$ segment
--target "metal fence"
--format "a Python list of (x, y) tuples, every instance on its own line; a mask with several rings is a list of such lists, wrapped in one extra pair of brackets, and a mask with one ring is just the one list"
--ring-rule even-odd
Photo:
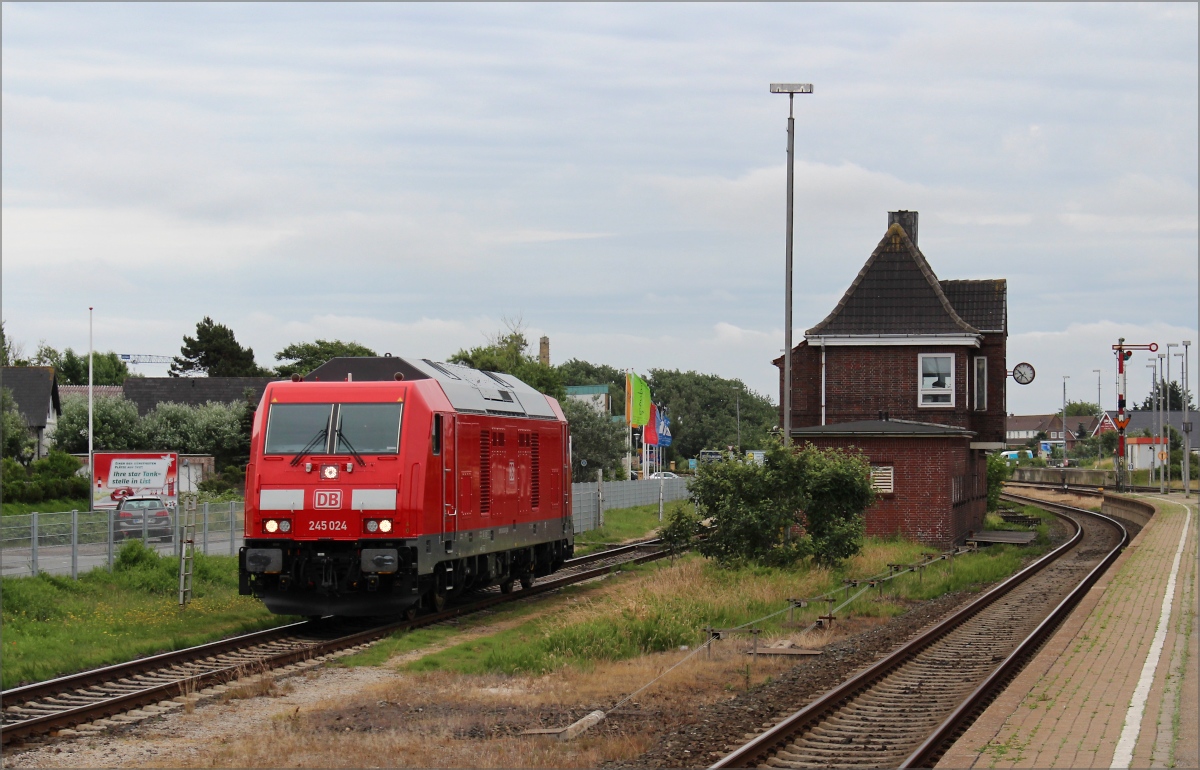
[[(175, 512), (171, 512), (167, 530), (163, 531), (145, 521), (129, 530), (120, 524), (115, 511), (71, 511), (65, 512), (23, 514), (0, 517), (0, 574), (7, 576), (35, 575), (39, 573), (68, 574), (75, 579), (80, 572), (99, 566), (111, 568), (121, 543), (126, 540), (138, 539), (163, 554), (177, 554), (182, 539), (178, 536), (178, 522)], [(196, 553), (234, 555), (241, 546), (245, 506), (240, 502), (199, 504), (196, 514)]]
[[(178, 555), (181, 541), (176, 513), (171, 511), (169, 531), (162, 532), (144, 523), (141, 529), (126, 530), (119, 524), (114, 511), (71, 511), (0, 516), (0, 573), (4, 576), (26, 576), (40, 573), (67, 574), (76, 579), (80, 572), (99, 566), (111, 568), (123, 541), (138, 538), (161, 553)], [(572, 484), (574, 530), (576, 534), (602, 527), (604, 511), (644, 505), (673, 502), (687, 497), (686, 478)], [(243, 540), (244, 505), (240, 502), (199, 504), (196, 514), (196, 553), (235, 555)]]
[(603, 527), (603, 513), (611, 510), (658, 503), (660, 499), (665, 503), (688, 498), (687, 479), (683, 478), (668, 479), (605, 482), (601, 485), (596, 482), (572, 484), (573, 506), (573, 526), (576, 534)]

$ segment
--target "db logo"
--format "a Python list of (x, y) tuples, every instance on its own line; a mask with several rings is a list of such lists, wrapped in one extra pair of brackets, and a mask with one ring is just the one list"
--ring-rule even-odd
[(319, 509), (340, 509), (342, 506), (342, 491), (333, 489), (319, 489), (314, 491), (314, 508)]

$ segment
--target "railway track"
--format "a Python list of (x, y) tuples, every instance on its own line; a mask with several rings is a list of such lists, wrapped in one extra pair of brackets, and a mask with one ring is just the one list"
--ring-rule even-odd
[(874, 664), (722, 758), (711, 767), (858, 768), (932, 766), (947, 746), (977, 717), (1037, 650), (1128, 542), (1129, 534), (1120, 522), (1094, 512), (1007, 494), (1006, 499), (1047, 508), (1074, 527), (1074, 534), (1066, 543)]
[(503, 595), (496, 587), (470, 594), (470, 600), (441, 612), (403, 621), (375, 624), (346, 633), (346, 622), (306, 621), (5, 690), (0, 695), (0, 742), (7, 745), (98, 720), (108, 719), (140, 709), (149, 710), (143, 717), (179, 706), (190, 695), (213, 686), (226, 684), (242, 677), (323, 659), (332, 654), (360, 649), (395, 632), (439, 624), (506, 602), (524, 600), (569, 585), (599, 578), (625, 565), (648, 562), (668, 555), (659, 540), (647, 540), (568, 560), (560, 571), (526, 589)]

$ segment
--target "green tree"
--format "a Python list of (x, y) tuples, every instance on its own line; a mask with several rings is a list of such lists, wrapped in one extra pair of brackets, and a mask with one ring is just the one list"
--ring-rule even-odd
[[(88, 358), (86, 353), (78, 354), (71, 348), (67, 348), (61, 352), (43, 343), (39, 347), (34, 359), (35, 364), (54, 367), (59, 385), (88, 385)], [(93, 357), (93, 385), (122, 385), (131, 375), (128, 367), (115, 352), (109, 351), (104, 353), (94, 352)]]
[(864, 525), (863, 514), (876, 497), (870, 483), (870, 465), (863, 456), (840, 450), (820, 450), (810, 446), (786, 448), (772, 441), (762, 465), (734, 458), (702, 465), (688, 489), (701, 515), (712, 518), (715, 528), (699, 546), (700, 553), (726, 565), (748, 562), (782, 565), (810, 555), (818, 564), (833, 565), (861, 550)]
[(1079, 416), (1095, 416), (1100, 413), (1100, 409), (1099, 405), (1091, 402), (1081, 401), (1068, 401), (1066, 404), (1066, 417)]
[[(94, 427), (93, 444), (95, 450), (117, 451), (141, 449), (145, 447), (143, 426), (136, 405), (120, 396), (95, 396), (94, 401), (93, 423)], [(86, 452), (88, 448), (88, 404), (86, 396), (72, 394), (62, 398), (62, 413), (58, 420), (53, 437), (55, 448), (70, 453)]]
[(596, 364), (572, 358), (556, 368), (565, 386), (586, 385), (607, 385), (611, 404), (611, 412), (615, 415), (623, 415), (625, 407), (625, 373), (615, 368), (604, 364)]
[(30, 362), (24, 356), (24, 346), (11, 338), (7, 334), (4, 327), (4, 322), (0, 320), (0, 365), (5, 366), (27, 366)]
[[(1181, 411), (1184, 407), (1184, 394), (1179, 381), (1172, 381), (1164, 386), (1163, 381), (1157, 381), (1139, 408), (1143, 410), (1151, 410), (1157, 408), (1156, 400), (1161, 394), (1165, 396), (1164, 407), (1169, 411)], [(1196, 408), (1193, 402), (1192, 395), (1189, 391), (1186, 398), (1188, 409), (1194, 411)]]
[(29, 430), (24, 417), (20, 413), (12, 393), (7, 387), (0, 391), (0, 431), (2, 431), (2, 457), (9, 458), (26, 465), (34, 454), (36, 440)]
[(175, 357), (169, 371), (170, 376), (195, 373), (215, 377), (267, 376), (271, 373), (256, 365), (252, 348), (243, 348), (236, 340), (233, 331), (225, 325), (216, 323), (207, 315), (196, 327), (196, 337), (184, 336), (181, 356)]
[(668, 457), (695, 457), (703, 449), (719, 449), (738, 445), (739, 423), (738, 415), (740, 410), (741, 447), (749, 449), (767, 448), (772, 442), (771, 431), (778, 422), (778, 410), (767, 398), (747, 389), (740, 380), (676, 370), (651, 369), (647, 379), (654, 401), (665, 407), (671, 419), (672, 445)]
[(560, 374), (555, 369), (540, 363), (537, 358), (526, 352), (529, 345), (519, 321), (509, 321), (507, 332), (502, 331), (488, 341), (487, 345), (476, 347), (469, 350), (462, 349), (448, 358), (449, 362), (463, 365), (483, 371), (511, 374), (540, 392), (555, 398), (561, 403), (567, 396)]
[(623, 423), (615, 422), (608, 416), (601, 414), (585, 403), (575, 399), (567, 398), (560, 403), (570, 425), (572, 441), (572, 478), (575, 483), (595, 480), (597, 470), (603, 470), (607, 479), (616, 479), (623, 470), (621, 463), (626, 447), (626, 435)]
[(333, 358), (344, 357), (377, 356), (376, 352), (358, 343), (335, 340), (329, 341), (319, 339), (311, 343), (293, 343), (275, 354), (275, 360), (286, 362), (276, 368), (277, 374), (282, 377), (289, 377), (295, 373), (303, 376)]
[(987, 455), (987, 510), (992, 511), (998, 510), (1003, 483), (1009, 476), (1011, 471), (1008, 463), (999, 453)]

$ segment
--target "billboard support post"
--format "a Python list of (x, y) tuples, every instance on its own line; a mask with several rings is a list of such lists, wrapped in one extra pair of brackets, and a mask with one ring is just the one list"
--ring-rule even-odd
[(229, 507), (229, 522), (230, 532), (229, 555), (234, 557), (235, 553), (235, 503), (230, 500)]
[(111, 509), (107, 511), (107, 560), (109, 572), (112, 572), (114, 568), (114, 542), (115, 538), (114, 527), (115, 511)]

